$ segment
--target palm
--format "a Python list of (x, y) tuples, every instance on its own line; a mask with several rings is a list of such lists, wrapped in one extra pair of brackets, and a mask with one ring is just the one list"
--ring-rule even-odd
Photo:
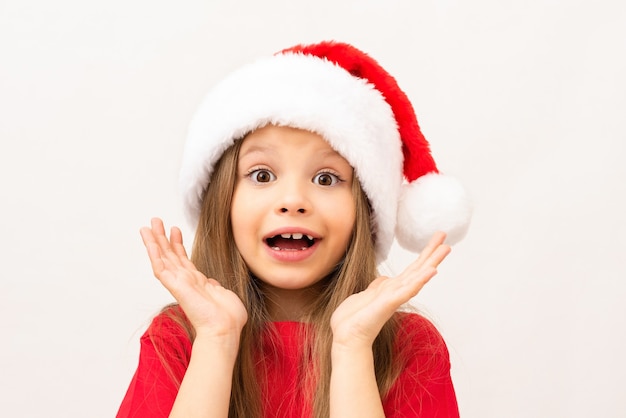
[(331, 319), (334, 343), (348, 346), (371, 345), (385, 323), (401, 305), (407, 302), (419, 292), (422, 288), (436, 273), (437, 267), (450, 251), (450, 247), (444, 244), (445, 234), (439, 233), (434, 235), (427, 247), (421, 252), (419, 258), (398, 276), (394, 278), (380, 277), (373, 281), (367, 289), (349, 297), (336, 309)]
[(239, 334), (247, 319), (247, 312), (239, 297), (231, 291), (221, 286), (216, 280), (207, 278), (204, 274), (197, 270), (194, 264), (189, 260), (182, 242), (182, 234), (178, 228), (172, 228), (170, 238), (166, 236), (163, 224), (160, 219), (153, 219), (150, 228), (146, 227), (141, 229), (141, 235), (148, 252), (154, 274), (174, 297), (180, 305), (197, 333), (217, 336)]

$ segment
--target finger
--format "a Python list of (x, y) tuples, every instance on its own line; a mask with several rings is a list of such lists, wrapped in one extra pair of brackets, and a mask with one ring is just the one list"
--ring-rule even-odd
[(153, 272), (158, 279), (164, 270), (165, 270), (165, 266), (162, 258), (160, 249), (157, 244), (150, 242), (146, 243), (146, 248)]
[(150, 227), (156, 236), (160, 235), (161, 236), (165, 236), (165, 230), (163, 221), (159, 218), (155, 218), (157, 217), (151, 219), (151, 225)]
[[(160, 273), (164, 270), (168, 268), (166, 265), (167, 258), (164, 253), (160, 245), (156, 241), (152, 229), (148, 227), (144, 227), (140, 229), (140, 233), (143, 242), (145, 246), (155, 274)], [(167, 263), (171, 265), (171, 261)]]
[(140, 233), (143, 243), (146, 247), (146, 248), (151, 244), (157, 245), (157, 244), (151, 229), (148, 227), (143, 227), (140, 229)]
[(428, 259), (426, 260), (426, 264), (436, 269), (440, 263), (449, 255), (451, 251), (451, 247), (447, 245), (443, 244), (438, 246)]
[[(158, 279), (163, 282), (165, 280), (170, 280), (170, 276), (174, 276), (174, 271), (178, 268), (171, 261), (164, 257), (160, 247), (157, 243), (153, 242), (147, 242), (146, 247), (150, 261), (153, 272)], [(149, 231), (149, 227), (145, 229)]]
[(181, 293), (187, 290), (201, 286), (207, 281), (200, 273), (195, 270), (190, 271), (189, 269), (182, 268), (177, 264), (173, 263), (169, 258), (162, 258), (157, 260), (154, 265), (158, 268), (162, 265), (162, 269), (155, 273), (155, 275), (165, 288), (178, 300)]
[(439, 231), (434, 234), (433, 235), (424, 249), (420, 253), (419, 257), (405, 269), (405, 271), (399, 276), (402, 276), (406, 273), (410, 274), (415, 271), (422, 267), (424, 264), (438, 247), (445, 241), (446, 235), (444, 232)]
[(170, 242), (172, 249), (178, 256), (182, 257), (187, 258), (187, 252), (183, 243), (183, 234), (178, 227), (174, 226), (170, 229)]
[(393, 293), (393, 297), (398, 305), (399, 306), (407, 302), (418, 294), (422, 289), (437, 273), (437, 269), (431, 266), (423, 266), (417, 274), (404, 278), (398, 281), (398, 285)]
[[(163, 258), (168, 260), (177, 267), (183, 266), (184, 262), (187, 258), (186, 253), (183, 259), (174, 249), (174, 245), (166, 235), (164, 225), (161, 219), (157, 218), (153, 218), (151, 221), (151, 228), (152, 234), (157, 245), (160, 247)], [(180, 241), (182, 245), (182, 232), (180, 235)]]
[(185, 248), (183, 244), (182, 232), (179, 228), (175, 226), (171, 228), (170, 235), (170, 241), (173, 251), (179, 256), (183, 258), (188, 259), (187, 253)]
[(181, 230), (177, 227), (173, 225), (170, 229), (170, 237), (169, 239), (171, 244), (181, 244), (183, 243), (183, 239)]
[[(422, 265), (417, 268), (408, 268), (397, 278), (401, 285), (406, 285), (413, 286), (412, 283), (419, 282), (427, 282), (436, 274), (436, 270), (439, 265), (447, 256), (451, 252), (451, 248), (448, 245), (442, 244), (435, 249), (430, 256), (426, 259)], [(432, 269), (435, 273), (431, 272)]]
[(153, 272), (156, 278), (160, 280), (165, 286), (165, 282), (170, 282), (173, 275), (177, 267), (164, 253), (160, 244), (156, 242), (153, 229), (149, 227), (144, 227), (140, 229), (140, 234), (147, 251)]
[(158, 271), (163, 270), (163, 260), (164, 256), (160, 246), (156, 241), (152, 230), (148, 227), (144, 227), (140, 229), (140, 234), (145, 247), (148, 253), (151, 263), (159, 261), (158, 267)]
[[(181, 230), (175, 226), (171, 228), (170, 237), (170, 241), (174, 252), (178, 256), (182, 266), (191, 271), (197, 272), (198, 271), (196, 267), (189, 257), (184, 246)], [(204, 275), (201, 276), (205, 279)]]
[(430, 255), (419, 268), (407, 268), (397, 279), (399, 289), (404, 287), (408, 293), (411, 293), (411, 297), (415, 296), (425, 284), (429, 282), (437, 273), (437, 268), (439, 265), (447, 256), (452, 251), (449, 245), (441, 244), (435, 248)]
[(434, 252), (436, 248), (444, 243), (446, 236), (445, 232), (439, 231), (434, 233), (426, 246), (420, 253), (418, 260), (422, 260), (422, 262), (430, 256)]
[(407, 292), (408, 298), (404, 301), (407, 302), (412, 298), (416, 296), (422, 289), (437, 273), (436, 268), (428, 266), (421, 270), (419, 279), (414, 281), (410, 287), (409, 285), (409, 291)]
[(157, 218), (151, 218), (151, 229), (156, 242), (158, 243), (162, 250), (166, 250), (171, 249), (170, 241), (166, 235), (164, 225), (161, 219)]

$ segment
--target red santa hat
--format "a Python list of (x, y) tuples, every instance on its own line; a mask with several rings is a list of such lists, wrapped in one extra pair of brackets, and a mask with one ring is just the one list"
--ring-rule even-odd
[(352, 165), (372, 207), (372, 225), (376, 240), (376, 251), (379, 261), (385, 260), (395, 236), (403, 248), (419, 253), (434, 232), (443, 231), (448, 234), (447, 243), (454, 244), (465, 236), (471, 217), (471, 206), (464, 188), (454, 179), (439, 173), (428, 144), (420, 129), (411, 103), (394, 78), (371, 57), (351, 45), (335, 42), (322, 42), (317, 44), (295, 46), (236, 70), (212, 89), (199, 107), (190, 126), (182, 163), (180, 179), (186, 213), (193, 225), (197, 224), (202, 200), (216, 163), (227, 148), (250, 132), (267, 125), (287, 126), (306, 130), (319, 134)]

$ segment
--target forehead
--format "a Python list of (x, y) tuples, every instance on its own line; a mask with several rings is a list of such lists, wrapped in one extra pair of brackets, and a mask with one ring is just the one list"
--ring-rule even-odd
[(314, 152), (316, 156), (325, 157), (334, 157), (339, 158), (347, 162), (322, 136), (313, 132), (296, 128), (270, 125), (265, 127), (258, 129), (246, 136), (243, 141), (239, 154), (240, 158), (249, 154), (261, 154), (278, 155), (282, 150), (291, 148), (296, 150)]

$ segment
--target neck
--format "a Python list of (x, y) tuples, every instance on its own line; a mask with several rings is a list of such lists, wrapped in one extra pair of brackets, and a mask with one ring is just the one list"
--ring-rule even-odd
[(268, 286), (265, 286), (264, 291), (268, 312), (273, 321), (302, 321), (308, 312), (313, 301), (319, 294), (319, 290), (316, 288), (294, 289), (281, 289)]

